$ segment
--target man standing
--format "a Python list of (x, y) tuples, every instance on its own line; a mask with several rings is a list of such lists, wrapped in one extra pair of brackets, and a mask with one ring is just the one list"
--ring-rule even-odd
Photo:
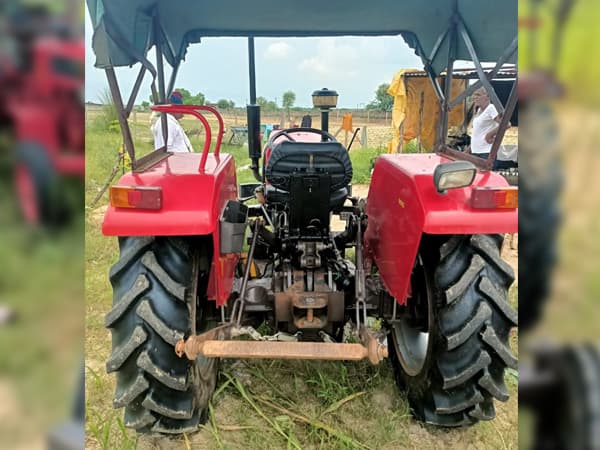
[(490, 153), (492, 145), (499, 127), (501, 119), (495, 107), (491, 102), (488, 94), (485, 88), (479, 88), (473, 95), (473, 100), (476, 110), (473, 120), (471, 144), (468, 152), (483, 159), (487, 159)]
[[(166, 150), (170, 152), (194, 152), (193, 148), (185, 132), (178, 121), (184, 116), (180, 113), (167, 113), (167, 146)], [(159, 117), (151, 127), (154, 138), (154, 146), (155, 150), (165, 147), (163, 134), (162, 121)], [(175, 91), (169, 97), (169, 103), (176, 105), (183, 105), (183, 98), (181, 92)]]

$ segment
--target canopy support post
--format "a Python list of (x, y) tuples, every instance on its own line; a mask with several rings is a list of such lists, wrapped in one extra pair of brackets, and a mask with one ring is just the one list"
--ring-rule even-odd
[(433, 86), (434, 90), (439, 102), (442, 103), (444, 102), (444, 95), (441, 87), (434, 73), (432, 68), (429, 64), (425, 66), (425, 71)]
[(135, 168), (136, 164), (133, 140), (127, 117), (114, 69), (113, 67), (105, 69), (105, 71), (113, 100), (114, 106), (116, 110), (118, 119), (122, 133), (123, 140), (125, 148), (130, 157), (132, 163), (132, 167)]
[(443, 100), (440, 104), (440, 114), (438, 127), (437, 146), (443, 145), (445, 144), (448, 130), (448, 118), (450, 110), (449, 104), (449, 100), (451, 96), (451, 91), (453, 75), (453, 67), (455, 59), (456, 49), (456, 16), (454, 16), (448, 31), (448, 58), (444, 88), (444, 95)]
[[(518, 45), (518, 39), (519, 38), (515, 37), (509, 46), (505, 51), (502, 56), (498, 61), (496, 65), (486, 76), (488, 80), (492, 80), (498, 73), (507, 60), (512, 56), (517, 49)], [(471, 85), (450, 102), (450, 108), (452, 108), (465, 99), (478, 89), (483, 85), (480, 79)]]
[(462, 38), (469, 53), (470, 54), (481, 82), (485, 88), (491, 101), (496, 108), (498, 113), (502, 115), (504, 108), (495, 91), (485, 73), (467, 30), (461, 19), (458, 24)]
[(129, 118), (134, 106), (135, 101), (139, 92), (146, 70), (146, 68), (142, 65), (139, 72), (128, 101), (125, 111), (126, 118)]
[[(164, 65), (162, 49), (162, 33), (156, 14), (154, 17), (154, 29), (157, 65), (158, 77), (158, 100), (159, 104), (166, 104), (165, 80)], [(168, 130), (167, 117), (165, 113), (162, 113), (160, 118), (165, 149), (167, 148), (168, 138)]]
[(171, 74), (170, 79), (167, 90), (166, 92), (170, 95), (171, 92), (173, 92), (175, 85), (176, 80), (181, 63), (181, 59), (179, 59), (173, 68), (173, 70)]
[(497, 154), (502, 141), (509, 124), (509, 122), (517, 103), (517, 83), (516, 79), (513, 83), (507, 102), (506, 108), (503, 114), (493, 143), (490, 152), (487, 162), (489, 168), (491, 169), (495, 160), (496, 160)]

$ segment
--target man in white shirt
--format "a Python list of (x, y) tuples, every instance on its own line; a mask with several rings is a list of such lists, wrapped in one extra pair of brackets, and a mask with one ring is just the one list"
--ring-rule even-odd
[(470, 153), (483, 159), (487, 159), (491, 150), (492, 145), (499, 127), (501, 119), (495, 107), (491, 102), (485, 88), (479, 88), (473, 95), (473, 101), (477, 109), (473, 122), (471, 142), (470, 149)]
[[(193, 148), (185, 132), (178, 121), (183, 117), (183, 114), (173, 114), (167, 113), (167, 146), (166, 150), (170, 152), (194, 152)], [(155, 150), (165, 147), (162, 126), (162, 119), (159, 117), (151, 127), (154, 138), (154, 146)], [(182, 94), (177, 91), (174, 91), (169, 98), (170, 104), (183, 104)]]

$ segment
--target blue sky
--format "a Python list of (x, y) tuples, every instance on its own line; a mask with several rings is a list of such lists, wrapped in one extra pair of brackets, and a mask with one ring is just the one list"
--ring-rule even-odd
[[(338, 107), (355, 108), (374, 100), (374, 93), (378, 85), (384, 82), (390, 82), (395, 72), (402, 68), (422, 68), (420, 60), (400, 37), (344, 37), (340, 38), (303, 38), (287, 39), (265, 38), (255, 39), (256, 54), (257, 95), (280, 103), (284, 91), (291, 90), (296, 93), (296, 106), (311, 106), (311, 92), (324, 87), (337, 90), (339, 95)], [(233, 100), (238, 106), (246, 105), (249, 96), (247, 50), (247, 40), (242, 38), (210, 38), (190, 47), (186, 60), (181, 66), (176, 87), (185, 88), (193, 94), (203, 92), (209, 101), (216, 101), (222, 98)], [(86, 101), (98, 101), (102, 92), (108, 88), (104, 72), (93, 67), (95, 57), (91, 48), (92, 24), (86, 13)], [(127, 98), (137, 73), (136, 67), (116, 70), (122, 90)], [(148, 77), (140, 92), (138, 103), (149, 98), (150, 93)]]

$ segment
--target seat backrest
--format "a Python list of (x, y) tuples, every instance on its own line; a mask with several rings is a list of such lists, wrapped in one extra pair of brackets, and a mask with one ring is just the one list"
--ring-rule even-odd
[(265, 170), (265, 179), (276, 188), (290, 192), (290, 182), (292, 174), (328, 174), (330, 178), (329, 188), (331, 192), (344, 188), (348, 185), (352, 178), (352, 165), (346, 149), (338, 142), (296, 142), (287, 140), (276, 144), (273, 148)]
[(330, 189), (330, 177), (325, 174), (303, 174), (293, 173), (290, 178), (290, 192), (289, 219), (290, 237), (307, 238), (328, 236), (329, 232), (329, 219), (330, 203), (329, 199)]

